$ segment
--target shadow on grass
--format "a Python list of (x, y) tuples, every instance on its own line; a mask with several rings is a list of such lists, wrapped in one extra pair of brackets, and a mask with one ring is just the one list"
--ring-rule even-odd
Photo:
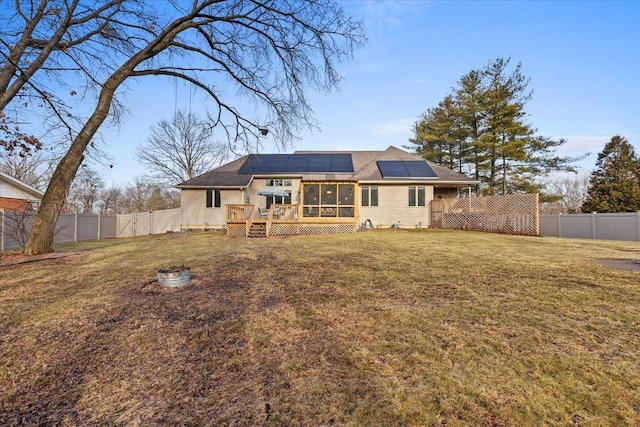
[(78, 425), (95, 424), (190, 425), (219, 424), (228, 425), (330, 424), (347, 422), (364, 399), (371, 400), (376, 395), (365, 375), (356, 369), (347, 351), (348, 344), (331, 332), (335, 326), (308, 311), (309, 300), (290, 299), (298, 279), (287, 270), (279, 268), (267, 254), (257, 261), (241, 255), (221, 261), (210, 271), (196, 272), (190, 285), (180, 289), (166, 289), (147, 281), (128, 285), (113, 301), (92, 311), (85, 308), (60, 321), (39, 323), (22, 322), (4, 329), (1, 337), (4, 377), (10, 384), (0, 394), (0, 425)]

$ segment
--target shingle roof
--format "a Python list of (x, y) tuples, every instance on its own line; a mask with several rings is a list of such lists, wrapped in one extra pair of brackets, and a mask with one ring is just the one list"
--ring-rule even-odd
[[(391, 181), (382, 177), (376, 162), (380, 160), (421, 161), (425, 161), (437, 175), (436, 179), (430, 178), (429, 182), (440, 183), (446, 182), (475, 184), (477, 181), (430, 161), (425, 160), (416, 154), (409, 153), (392, 146), (383, 151), (297, 151), (293, 154), (351, 154), (354, 173), (297, 173), (293, 175), (301, 176), (305, 181), (361, 181), (365, 182), (378, 181)], [(251, 181), (253, 175), (238, 173), (249, 156), (244, 156), (218, 168), (180, 184), (176, 187), (184, 189), (192, 187), (246, 187)], [(291, 174), (274, 172), (273, 175), (292, 175)], [(259, 176), (267, 176), (270, 174), (262, 173)]]
[(238, 174), (238, 170), (244, 163), (248, 156), (243, 156), (231, 162), (177, 185), (176, 188), (186, 189), (196, 187), (245, 187), (251, 182), (252, 176), (248, 175)]

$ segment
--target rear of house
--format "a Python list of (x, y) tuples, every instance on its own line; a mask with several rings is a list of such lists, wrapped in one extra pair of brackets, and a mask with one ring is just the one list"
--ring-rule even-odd
[[(469, 191), (477, 182), (418, 156), (393, 147), (380, 151), (350, 151), (346, 152), (300, 151), (290, 154), (256, 154), (245, 156), (181, 184), (182, 229), (226, 228), (230, 235), (249, 235), (252, 227), (262, 227), (269, 234), (285, 234), (351, 232), (364, 224), (376, 227), (427, 227), (431, 225), (431, 200), (458, 197), (461, 191)], [(269, 189), (285, 190), (271, 193)]]

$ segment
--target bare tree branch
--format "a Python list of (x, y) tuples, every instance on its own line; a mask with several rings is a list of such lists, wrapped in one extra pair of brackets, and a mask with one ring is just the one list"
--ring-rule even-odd
[[(0, 80), (19, 88), (8, 93), (0, 85), (0, 111), (20, 95), (42, 97), (46, 92), (40, 89), (45, 81), (55, 81), (60, 87), (44, 105), (57, 111), (59, 121), (70, 111), (63, 98), (82, 85), (97, 94), (92, 114), (84, 120), (81, 128), (70, 132), (74, 139), (55, 170), (35, 221), (27, 253), (38, 253), (52, 250), (53, 225), (61, 207), (59, 202), (67, 192), (93, 138), (118, 104), (117, 92), (130, 77), (171, 76), (184, 80), (203, 92), (214, 105), (213, 123), (226, 137), (230, 146), (240, 143), (247, 147), (266, 123), (282, 148), (294, 140), (300, 128), (314, 126), (313, 113), (306, 97), (307, 89), (329, 92), (335, 89), (340, 81), (337, 64), (350, 58), (353, 49), (365, 41), (362, 24), (345, 15), (340, 5), (332, 0), (193, 0), (189, 11), (182, 2), (173, 1), (169, 3), (138, 0), (103, 0), (90, 7), (91, 0), (71, 0), (64, 13), (48, 7), (67, 5), (61, 0), (42, 0), (40, 15), (17, 11), (25, 16), (25, 27), (16, 33), (17, 25), (0, 31), (2, 54), (7, 60)], [(233, 98), (226, 98), (225, 91), (219, 91), (219, 81), (238, 90)], [(12, 35), (30, 47), (14, 51)], [(34, 60), (40, 61), (36, 68), (42, 72), (29, 74)]]
[(226, 143), (214, 142), (212, 128), (195, 114), (181, 111), (177, 111), (171, 121), (163, 120), (151, 129), (151, 134), (145, 144), (137, 147), (136, 156), (150, 171), (149, 175), (158, 182), (173, 186), (199, 175), (221, 164), (226, 158), (228, 154), (228, 147)]

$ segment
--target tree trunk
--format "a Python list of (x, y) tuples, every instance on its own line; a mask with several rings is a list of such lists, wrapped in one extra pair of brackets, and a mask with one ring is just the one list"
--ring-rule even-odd
[(103, 86), (95, 110), (73, 142), (69, 149), (56, 168), (41, 203), (32, 227), (28, 242), (24, 252), (27, 256), (54, 252), (53, 245), (56, 223), (74, 177), (84, 158), (83, 154), (93, 137), (108, 115), (113, 97), (117, 88), (124, 80), (126, 76), (126, 72), (120, 71), (111, 76)]
[(165, 30), (151, 43), (134, 55), (109, 77), (102, 86), (95, 110), (71, 144), (69, 149), (56, 168), (42, 201), (34, 222), (26, 249), (24, 254), (33, 255), (53, 252), (54, 228), (74, 177), (84, 158), (83, 154), (92, 139), (109, 114), (113, 98), (117, 89), (126, 79), (132, 75), (135, 67), (144, 61), (151, 58), (164, 50), (178, 33), (191, 25), (189, 21), (181, 22), (175, 26)]
[(68, 189), (73, 177), (65, 187), (65, 181), (59, 177), (60, 166), (54, 173), (37, 213), (31, 228), (31, 232), (24, 253), (27, 255), (34, 255), (54, 252), (53, 243), (55, 235), (55, 227), (61, 210), (64, 205)]
[(502, 181), (502, 195), (505, 195), (507, 191), (507, 162), (506, 157), (502, 157), (502, 174), (503, 172)]

